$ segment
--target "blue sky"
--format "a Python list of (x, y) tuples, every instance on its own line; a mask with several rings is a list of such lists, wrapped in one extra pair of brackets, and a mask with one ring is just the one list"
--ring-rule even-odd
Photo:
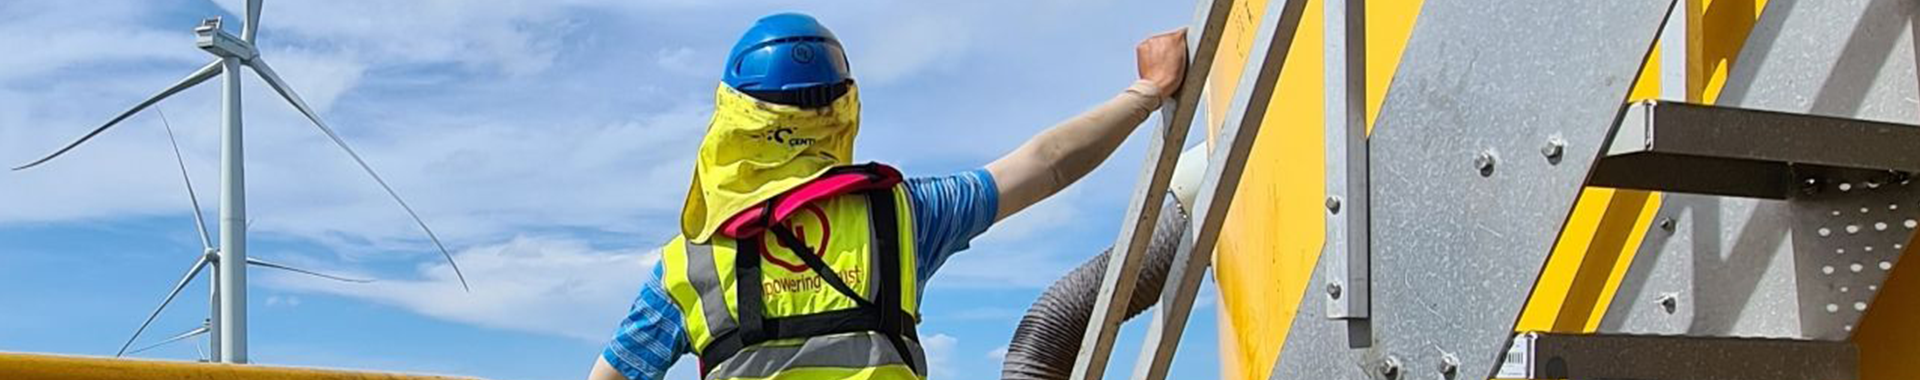
[[(475, 291), (464, 294), (424, 235), (351, 162), (250, 75), (245, 85), (252, 255), (320, 270), (381, 279), (369, 285), (341, 284), (267, 270), (251, 271), (252, 356), (261, 363), (444, 373), (500, 379), (580, 379), (631, 300), (653, 248), (670, 237), (724, 55), (741, 30), (760, 15), (786, 10), (809, 11), (834, 28), (848, 48), (865, 105), (857, 158), (897, 164), (911, 175), (938, 175), (981, 166), (1045, 127), (1113, 96), (1133, 80), (1132, 45), (1144, 36), (1190, 22), (1190, 2), (1064, 0), (951, 2), (846, 1), (823, 4), (784, 1), (612, 0), (267, 1), (261, 37), (263, 54), (421, 213), (455, 252)], [(199, 252), (188, 203), (158, 118), (148, 111), (63, 158), (33, 170), (0, 173), (0, 320), (0, 350), (110, 356)], [(0, 139), (0, 161), (12, 166), (48, 152), (204, 63), (210, 57), (192, 46), (191, 29), (202, 17), (235, 14), (240, 1), (0, 1)], [(1045, 285), (1112, 241), (1143, 154), (1138, 132), (1113, 160), (1076, 186), (989, 231), (947, 265), (928, 286), (922, 327), (938, 378), (997, 378), (1000, 353), (1021, 313)], [(160, 104), (179, 134), (202, 203), (211, 208), (217, 198), (217, 86), (203, 85)], [(1172, 378), (1218, 378), (1212, 290), (1207, 289), (1186, 336)], [(152, 340), (197, 326), (206, 315), (205, 283), (195, 282), (146, 335)], [(1117, 351), (1110, 377), (1130, 372), (1142, 323), (1134, 323)], [(193, 344), (174, 344), (142, 354), (154, 358), (195, 359)], [(692, 378), (691, 359), (676, 368), (676, 378)]]

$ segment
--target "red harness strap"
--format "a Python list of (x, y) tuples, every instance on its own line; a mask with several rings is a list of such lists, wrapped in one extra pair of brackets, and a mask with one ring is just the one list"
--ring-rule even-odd
[[(819, 177), (771, 198), (773, 215), (770, 223), (780, 223), (797, 212), (805, 205), (826, 200), (836, 196), (874, 190), (887, 190), (903, 181), (902, 174), (893, 167), (878, 163), (832, 167)], [(769, 221), (765, 214), (769, 207), (752, 207), (735, 215), (722, 224), (718, 232), (724, 236), (737, 239), (756, 236), (766, 231)]]

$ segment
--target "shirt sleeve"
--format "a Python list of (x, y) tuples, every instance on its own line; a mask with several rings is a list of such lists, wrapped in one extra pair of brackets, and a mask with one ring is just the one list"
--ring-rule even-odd
[(998, 190), (989, 171), (983, 168), (944, 176), (911, 178), (906, 182), (914, 216), (917, 275), (921, 284), (925, 284), (950, 256), (968, 248), (971, 239), (986, 231), (993, 224), (998, 208)]
[(602, 353), (603, 359), (630, 380), (661, 380), (680, 356), (691, 352), (690, 344), (683, 327), (681, 312), (669, 299), (661, 281), (664, 266), (656, 261), (651, 272), (652, 277), (645, 281), (628, 314), (621, 322), (612, 340)]

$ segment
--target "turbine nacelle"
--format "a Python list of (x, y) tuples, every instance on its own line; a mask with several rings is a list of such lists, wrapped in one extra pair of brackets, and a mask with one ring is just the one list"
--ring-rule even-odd
[(196, 35), (196, 46), (216, 56), (224, 58), (234, 58), (244, 61), (250, 61), (257, 56), (257, 52), (251, 43), (239, 37), (225, 32), (221, 27), (222, 21), (220, 17), (212, 17), (204, 20), (194, 31)]

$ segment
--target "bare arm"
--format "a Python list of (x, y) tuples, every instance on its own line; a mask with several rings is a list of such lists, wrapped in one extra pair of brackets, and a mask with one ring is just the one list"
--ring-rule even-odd
[(1185, 29), (1181, 29), (1149, 37), (1136, 48), (1140, 79), (1116, 97), (1088, 111), (1048, 128), (1013, 151), (987, 165), (998, 190), (999, 205), (996, 219), (1004, 219), (1058, 192), (1086, 175), (1109, 157), (1131, 132), (1159, 107), (1161, 100), (1177, 87), (1184, 72), (1186, 48)]
[(600, 357), (595, 361), (587, 380), (629, 380), (622, 374), (608, 363), (604, 357)]

